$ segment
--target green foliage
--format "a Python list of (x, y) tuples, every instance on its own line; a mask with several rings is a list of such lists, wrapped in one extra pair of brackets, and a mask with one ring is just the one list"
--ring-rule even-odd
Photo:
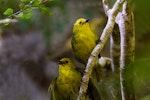
[(50, 11), (49, 7), (47, 7), (44, 3), (48, 2), (49, 1), (53, 1), (51, 0), (20, 0), (21, 2), (19, 5), (20, 10), (14, 13), (14, 10), (12, 8), (8, 8), (3, 14), (10, 18), (24, 19), (28, 19), (31, 18), (32, 14), (32, 12), (34, 9), (38, 9), (42, 12), (50, 15), (51, 13), (51, 9)]
[(13, 14), (13, 9), (12, 8), (8, 8), (3, 14), (5, 15), (9, 15)]
[(16, 18), (24, 19), (28, 19), (31, 18), (32, 14), (31, 13), (23, 14), (25, 13), (20, 13), (16, 15)]
[(39, 5), (38, 7), (40, 11), (47, 14), (51, 14), (51, 10), (49, 8), (42, 4), (43, 5)]

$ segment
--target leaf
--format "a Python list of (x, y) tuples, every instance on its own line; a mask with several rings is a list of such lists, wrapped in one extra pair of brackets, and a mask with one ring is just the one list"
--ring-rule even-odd
[(4, 23), (5, 26), (7, 26), (11, 23), (5, 22), (7, 23)]
[(25, 11), (26, 12), (30, 12), (28, 13), (32, 12), (33, 8), (34, 7), (28, 7)]
[(21, 10), (22, 10), (26, 7), (22, 2), (19, 6)]
[(51, 14), (51, 10), (47, 7), (44, 5), (39, 5), (38, 7), (41, 12), (45, 13), (50, 15)]
[(26, 14), (23, 14), (22, 18), (25, 19), (30, 19), (32, 16), (32, 14), (30, 13)]
[(15, 16), (18, 18), (23, 19), (27, 19), (31, 18), (32, 14), (30, 13), (24, 14), (26, 13), (19, 13), (19, 14)]
[(20, 13), (14, 16), (16, 16), (16, 18), (22, 18), (23, 14), (22, 12)]
[(41, 4), (42, 0), (35, 0), (31, 2), (30, 1), (31, 6), (37, 7), (38, 6)]
[(5, 11), (3, 14), (5, 15), (9, 15), (13, 14), (13, 9), (11, 8), (9, 8), (6, 10)]

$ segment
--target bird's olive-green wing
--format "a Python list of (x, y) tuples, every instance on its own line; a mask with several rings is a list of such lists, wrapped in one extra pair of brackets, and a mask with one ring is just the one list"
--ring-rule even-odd
[(61, 100), (62, 99), (59, 93), (58, 92), (56, 84), (56, 79), (52, 81), (49, 87), (48, 91), (50, 96), (50, 100)]

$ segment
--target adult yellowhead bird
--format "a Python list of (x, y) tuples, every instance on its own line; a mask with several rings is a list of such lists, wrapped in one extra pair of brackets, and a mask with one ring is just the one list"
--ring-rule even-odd
[[(89, 24), (89, 20), (88, 19), (80, 18), (75, 22), (73, 29), (73, 37), (71, 42), (74, 56), (79, 62), (84, 64), (84, 65), (86, 64), (91, 53), (93, 49), (96, 45), (96, 44), (98, 41), (98, 36), (92, 32)], [(98, 82), (100, 78), (101, 74), (101, 69), (99, 65), (97, 64), (93, 67), (95, 67), (93, 70), (92, 77)]]
[(81, 77), (82, 77), (80, 72), (77, 70), (76, 65), (70, 60), (72, 59), (66, 58), (62, 58), (59, 62), (59, 72), (58, 76), (55, 80), (51, 81), (53, 82), (51, 83), (49, 89), (50, 87), (51, 96), (51, 100), (76, 100), (78, 95), (80, 85)]
[(88, 19), (80, 18), (75, 22), (73, 29), (73, 37), (71, 43), (72, 45), (73, 53), (76, 59), (80, 62), (84, 64), (86, 64), (89, 57), (94, 47), (95, 47), (98, 40), (98, 36), (92, 32), (89, 24), (89, 20)]
[[(78, 70), (77, 69), (76, 65), (70, 60), (72, 59), (66, 58), (62, 58), (59, 62), (59, 73), (57, 78), (51, 82), (49, 89), (50, 95), (51, 96), (50, 100), (77, 100), (78, 93), (79, 91), (80, 83), (82, 75), (80, 71)], [(96, 88), (95, 84), (90, 81), (88, 85), (89, 85), (88, 88), (88, 92), (86, 96), (86, 100), (100, 100), (100, 99), (99, 95), (98, 97), (99, 91), (97, 91), (97, 86)]]

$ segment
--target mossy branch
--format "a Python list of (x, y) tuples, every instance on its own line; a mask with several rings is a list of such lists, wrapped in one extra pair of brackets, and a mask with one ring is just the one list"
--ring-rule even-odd
[[(134, 22), (134, 18), (132, 13), (131, 6), (133, 2), (133, 0), (126, 0), (126, 1), (123, 6), (122, 11), (117, 15), (116, 22), (119, 26), (120, 35), (119, 36), (118, 32), (113, 32), (110, 39), (111, 39), (110, 43), (111, 47), (110, 50), (112, 61), (112, 68), (117, 75), (116, 80), (117, 81), (120, 81), (121, 88), (121, 98), (120, 98), (120, 94), (117, 90), (115, 94), (119, 95), (117, 98), (117, 99), (128, 100), (135, 100), (133, 85), (133, 66), (134, 60), (135, 42), (135, 33)], [(103, 0), (103, 4), (106, 15), (108, 16), (108, 15), (109, 8), (107, 0)], [(119, 50), (120, 52), (119, 40), (121, 39), (121, 54), (120, 54)], [(117, 69), (119, 69), (118, 67), (120, 66), (120, 70)], [(117, 55), (116, 52), (116, 51), (118, 51)], [(119, 75), (120, 79), (120, 80), (118, 78)], [(113, 98), (113, 99), (117, 100), (114, 98)], [(118, 84), (117, 82), (116, 84)], [(120, 37), (121, 35), (121, 38)]]
[(87, 91), (89, 79), (90, 79), (90, 76), (93, 70), (93, 65), (94, 67), (95, 62), (97, 59), (99, 53), (100, 53), (109, 37), (112, 32), (115, 22), (116, 17), (120, 10), (121, 10), (122, 6), (125, 1), (126, 0), (117, 0), (112, 9), (109, 10), (108, 17), (108, 21), (104, 29), (100, 38), (100, 41), (93, 50), (88, 60), (88, 63), (87, 63), (84, 75), (82, 79), (82, 81), (79, 92), (78, 100), (85, 100), (85, 96)]
[(121, 88), (122, 100), (135, 100), (133, 84), (133, 66), (134, 62), (135, 46), (135, 34), (134, 17), (131, 9), (131, 5), (130, 5), (128, 0), (124, 3), (123, 8), (121, 14), (120, 13), (118, 17), (121, 20), (117, 21), (119, 26), (121, 39), (121, 48), (120, 65), (120, 82)]
[(121, 90), (119, 84), (120, 86), (120, 33), (119, 28), (117, 24), (116, 23), (113, 31), (110, 37), (110, 57), (112, 60), (111, 67), (113, 72), (110, 79), (112, 80), (111, 86), (112, 88), (111, 87), (112, 100), (121, 100)]
[(111, 65), (113, 72), (118, 73), (119, 73), (119, 71), (120, 65), (119, 67), (120, 63), (119, 64), (120, 60), (120, 33), (119, 28), (117, 24), (116, 23), (113, 31), (110, 37), (110, 56), (112, 60), (112, 65)]

